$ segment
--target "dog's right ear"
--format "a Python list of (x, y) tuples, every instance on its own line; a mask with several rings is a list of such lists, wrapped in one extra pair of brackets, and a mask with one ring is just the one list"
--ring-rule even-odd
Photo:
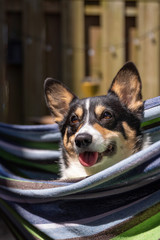
[(110, 93), (115, 94), (117, 95), (122, 104), (126, 106), (128, 109), (136, 114), (140, 117), (142, 117), (143, 111), (142, 89), (142, 85), (139, 73), (136, 67), (132, 62), (128, 62), (122, 67), (113, 80), (111, 87), (109, 90)]
[(45, 96), (47, 104), (53, 116), (56, 123), (60, 123), (64, 118), (64, 117), (68, 112), (70, 103), (71, 103), (74, 98), (76, 98), (77, 97), (73, 94), (60, 82), (51, 78), (47, 78), (45, 81), (44, 86)]

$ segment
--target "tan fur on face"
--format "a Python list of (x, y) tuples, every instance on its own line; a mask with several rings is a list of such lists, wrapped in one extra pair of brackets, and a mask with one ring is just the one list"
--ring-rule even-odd
[(99, 118), (105, 109), (106, 109), (105, 106), (99, 105), (95, 107), (95, 113)]
[(136, 137), (136, 131), (130, 128), (128, 124), (125, 122), (122, 123), (122, 124), (126, 134), (127, 138), (127, 140), (124, 139), (123, 135), (119, 132), (115, 131), (111, 131), (100, 126), (99, 124), (95, 123), (93, 126), (96, 130), (100, 132), (100, 133), (106, 141), (108, 139), (110, 141), (117, 139), (119, 139), (119, 144), (123, 150), (124, 151), (128, 152), (128, 155), (126, 155), (126, 157), (130, 155), (130, 154), (134, 153), (135, 149)]
[(93, 126), (103, 137), (105, 139), (109, 138), (107, 139), (110, 139), (113, 135), (113, 138), (116, 134), (117, 133), (104, 128), (97, 123), (96, 122)]
[(67, 133), (68, 129), (66, 128), (64, 136), (63, 141), (64, 146), (69, 156), (74, 157), (75, 157), (76, 153), (75, 153), (74, 149), (73, 145), (74, 146), (75, 135), (73, 135), (68, 139), (67, 137)]
[(80, 107), (78, 107), (75, 112), (75, 114), (79, 117), (77, 118), (81, 119), (83, 115), (83, 109)]
[(129, 147), (132, 151), (133, 153), (134, 151), (136, 140), (136, 131), (130, 128), (130, 126), (125, 122), (122, 123), (122, 124), (125, 131), (125, 133), (127, 137), (128, 138), (126, 142), (127, 142), (127, 147)]

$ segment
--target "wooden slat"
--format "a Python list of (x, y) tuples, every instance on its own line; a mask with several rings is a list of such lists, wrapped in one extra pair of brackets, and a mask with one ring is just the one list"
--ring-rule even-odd
[(22, 98), (23, 92), (22, 85), (23, 87), (22, 72), (22, 59), (23, 61), (22, 54), (21, 42), (22, 38), (22, 17), (21, 13), (17, 12), (9, 12), (7, 15), (8, 44), (8, 49), (7, 47), (8, 54), (6, 70), (6, 80), (8, 84), (8, 102), (9, 108), (8, 113), (8, 122), (11, 123), (18, 123), (18, 124), (22, 123), (23, 119), (23, 103)]
[[(43, 8), (46, 13), (59, 13), (61, 9), (61, 5), (59, 0), (49, 1), (51, 0), (47, 0), (43, 1)], [(15, 12), (19, 12), (23, 11), (23, 1), (21, 0), (5, 0), (6, 3), (5, 6), (6, 11)]]
[(135, 7), (126, 7), (125, 11), (125, 15), (128, 17), (137, 17), (137, 8)]
[(70, 34), (71, 29), (69, 21), (70, 9), (70, 5), (68, 4), (68, 0), (62, 0), (61, 3), (61, 41), (62, 53), (62, 69), (61, 74), (62, 82), (63, 82), (71, 89), (72, 89), (71, 74), (71, 65), (72, 53), (70, 37), (71, 33)]
[(137, 65), (138, 64), (137, 59), (138, 52), (140, 45), (139, 47), (139, 42), (137, 36), (137, 29), (133, 27), (131, 29), (130, 27), (129, 36), (129, 60), (134, 62)]
[(124, 45), (125, 41), (124, 37), (125, 15), (125, 10), (124, 1), (105, 1), (101, 0), (102, 8), (102, 23), (101, 21), (102, 27), (102, 71), (103, 77), (101, 86), (100, 91), (104, 93), (106, 93), (106, 92), (110, 85), (113, 78), (117, 72), (122, 66), (124, 62), (124, 56), (125, 50)]
[[(117, 72), (122, 66), (124, 62), (125, 48), (124, 43), (125, 45), (125, 40), (124, 36), (125, 36), (124, 32), (125, 28), (125, 4), (123, 0), (121, 1), (108, 2), (108, 42), (109, 46), (108, 61), (109, 71), (107, 80), (112, 81), (113, 78)], [(114, 49), (115, 47), (115, 52), (113, 51)]]
[(100, 22), (101, 26), (101, 70), (102, 76), (99, 89), (99, 94), (106, 94), (106, 92), (109, 86), (108, 81), (108, 65), (107, 67), (108, 59), (108, 54), (107, 50), (108, 46), (108, 5), (107, 1), (104, 1), (102, 0), (101, 3), (102, 8), (101, 23)]
[(43, 1), (43, 8), (46, 13), (60, 13), (61, 9), (61, 1), (57, 0), (52, 1), (48, 0), (44, 0), (46, 1)]
[(48, 77), (52, 77), (58, 80), (61, 80), (61, 76), (62, 72), (61, 65), (61, 27), (60, 14), (46, 14), (45, 17), (46, 38), (45, 55), (45, 75)]
[(13, 0), (15, 1), (11, 0), (5, 0), (6, 4), (5, 5), (5, 10), (9, 12), (13, 12), (11, 13), (16, 12), (18, 12), (22, 11), (23, 7), (23, 1), (21, 0)]
[(71, 48), (73, 49), (72, 62), (72, 74), (73, 90), (79, 97), (83, 97), (82, 86), (82, 81), (84, 78), (84, 71), (85, 67), (84, 58), (84, 50), (85, 52), (84, 45), (84, 2), (81, 0), (72, 0), (70, 1), (71, 7), (70, 16), (71, 36)]
[(0, 59), (0, 121), (6, 121), (7, 117), (7, 110), (8, 104), (7, 87), (6, 77), (5, 64), (5, 35), (4, 37), (5, 31), (5, 20), (4, 7), (5, 2), (4, 0), (0, 0), (0, 14), (1, 18), (0, 23)]
[(62, 36), (63, 58), (63, 81), (68, 85), (69, 81), (70, 82), (70, 86), (74, 92), (76, 94), (80, 97), (84, 96), (83, 95), (82, 88), (82, 81), (84, 78), (84, 71), (85, 67), (84, 58), (84, 50), (85, 52), (84, 45), (84, 5), (83, 1), (79, 0), (70, 0), (69, 2), (64, 0), (63, 3), (63, 9), (62, 26), (63, 32)]
[(139, 10), (138, 19), (138, 33), (140, 40), (140, 45), (138, 57), (138, 66), (140, 70), (141, 75), (143, 84), (143, 95), (145, 99), (155, 97), (159, 95), (160, 94), (159, 71), (159, 67), (160, 63), (159, 54), (160, 49), (159, 44), (160, 39), (159, 38), (159, 25), (160, 13), (159, 11), (160, 7), (160, 3), (159, 1), (147, 2), (139, 2), (138, 5), (138, 12)]
[(43, 72), (44, 62), (45, 34), (44, 17), (42, 0), (35, 0), (33, 1), (23, 0), (24, 5), (23, 6), (23, 13), (24, 11), (23, 18), (24, 16), (23, 23), (24, 21), (23, 29), (24, 43), (23, 41), (24, 49), (24, 87), (23, 91), (24, 99), (24, 115), (26, 121), (29, 117), (38, 116), (38, 117), (44, 114), (44, 105), (45, 107), (44, 98), (43, 87), (44, 77)]
[(101, 30), (99, 26), (91, 26), (89, 30), (89, 46), (90, 48), (88, 52), (89, 58), (90, 76), (91, 76), (95, 79), (100, 80), (101, 78), (101, 50), (100, 52), (101, 46)]
[[(100, 16), (102, 14), (102, 10), (101, 6), (90, 5), (86, 5), (85, 8), (85, 15), (92, 16)], [(136, 17), (138, 12), (137, 13), (137, 8), (135, 7), (131, 7), (129, 6), (125, 8), (125, 15), (128, 17)]]
[(101, 10), (102, 12), (101, 6), (96, 6), (92, 5), (94, 6), (90, 5), (86, 5), (85, 8), (85, 15), (94, 16), (102, 15), (101, 14)]

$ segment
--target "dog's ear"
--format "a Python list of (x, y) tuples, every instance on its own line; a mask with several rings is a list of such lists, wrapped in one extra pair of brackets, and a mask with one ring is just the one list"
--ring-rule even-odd
[(122, 67), (113, 80), (111, 87), (109, 90), (110, 94), (111, 92), (117, 95), (119, 99), (122, 103), (124, 105), (130, 110), (133, 112), (142, 114), (143, 108), (143, 103), (141, 91), (142, 86), (141, 85), (141, 81), (139, 73), (136, 67), (132, 62), (128, 62)]
[(73, 94), (60, 82), (51, 78), (47, 78), (44, 83), (44, 88), (46, 101), (49, 108), (53, 116), (56, 123), (60, 123), (64, 118), (64, 117), (67, 113), (69, 109), (69, 106), (73, 99), (77, 97)]

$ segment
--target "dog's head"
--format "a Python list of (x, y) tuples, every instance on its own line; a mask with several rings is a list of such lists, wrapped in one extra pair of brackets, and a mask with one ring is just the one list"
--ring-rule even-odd
[(95, 97), (80, 99), (68, 90), (61, 82), (51, 79), (47, 79), (45, 82), (45, 93), (47, 104), (54, 118), (55, 122), (59, 124), (59, 127), (62, 134), (62, 162), (63, 160), (62, 173), (63, 177), (78, 177), (90, 175), (104, 169), (129, 156), (140, 149), (142, 144), (142, 138), (140, 129), (140, 125), (143, 115), (143, 104), (141, 92), (141, 82), (139, 74), (134, 64), (130, 62), (123, 66), (117, 74), (112, 83), (107, 95)]

